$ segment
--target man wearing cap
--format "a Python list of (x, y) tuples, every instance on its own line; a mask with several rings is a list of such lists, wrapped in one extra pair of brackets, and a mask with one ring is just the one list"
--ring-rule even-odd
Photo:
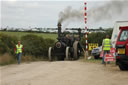
[(23, 46), (20, 42), (19, 40), (18, 43), (15, 48), (14, 51), (15, 51), (18, 63), (19, 65), (21, 62), (21, 58), (23, 50)]

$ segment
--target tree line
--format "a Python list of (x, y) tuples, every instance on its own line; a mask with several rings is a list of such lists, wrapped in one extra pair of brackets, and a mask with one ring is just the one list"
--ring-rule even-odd
[[(111, 38), (113, 30), (112, 28), (108, 28), (110, 29), (106, 29), (105, 32), (96, 32), (88, 33), (88, 39), (87, 37), (88, 43), (98, 43), (100, 47), (102, 44), (103, 39), (105, 39), (106, 35), (109, 35), (110, 37)], [(84, 47), (85, 45), (85, 37), (83, 35), (81, 42)]]

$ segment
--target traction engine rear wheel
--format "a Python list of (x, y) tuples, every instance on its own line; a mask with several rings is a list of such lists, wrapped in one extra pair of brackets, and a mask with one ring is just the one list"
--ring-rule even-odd
[(68, 47), (66, 47), (66, 60), (70, 60), (70, 48)]
[(49, 47), (48, 54), (49, 61), (53, 61), (52, 54), (52, 47)]
[(74, 49), (73, 54), (73, 56), (74, 60), (75, 60), (79, 59), (79, 55), (80, 51), (78, 47), (79, 43), (78, 41), (75, 41), (73, 45), (73, 51)]

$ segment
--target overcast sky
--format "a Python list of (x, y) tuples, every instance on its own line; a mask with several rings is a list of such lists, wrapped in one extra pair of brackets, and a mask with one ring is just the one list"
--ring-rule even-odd
[[(58, 22), (59, 17), (59, 13), (69, 6), (73, 8), (72, 9), (78, 10), (82, 8), (84, 8), (84, 1), (86, 0), (2, 0), (1, 3), (1, 18), (0, 16), (1, 23), (1, 27), (5, 27), (9, 26), (10, 27), (16, 27), (20, 28), (20, 27), (24, 28), (28, 28), (30, 25), (33, 29), (33, 27), (56, 27), (56, 26)], [(86, 18), (88, 18), (87, 25), (89, 28), (94, 28), (103, 27), (107, 28), (108, 27), (113, 27), (115, 21), (126, 20), (128, 21), (128, 6), (125, 6), (125, 7), (127, 10), (123, 11), (119, 11), (122, 13), (120, 15), (116, 15), (117, 17), (113, 17), (115, 16), (114, 12), (113, 15), (112, 14), (111, 19), (102, 19), (99, 21), (94, 20), (95, 18), (93, 20), (92, 16), (89, 21), (89, 17)], [(87, 6), (88, 10), (89, 11), (98, 7), (106, 5), (108, 2), (109, 4), (111, 0), (90, 0), (87, 2)], [(84, 18), (80, 20), (70, 20), (66, 21), (63, 23), (61, 24), (65, 27), (80, 27), (84, 28), (85, 24), (84, 23)], [(128, 4), (128, 1), (126, 2), (127, 1), (123, 2)], [(101, 15), (99, 16), (103, 16), (105, 15)], [(99, 11), (98, 15), (100, 13)], [(111, 10), (110, 8), (109, 10)], [(93, 16), (94, 18), (94, 15)]]

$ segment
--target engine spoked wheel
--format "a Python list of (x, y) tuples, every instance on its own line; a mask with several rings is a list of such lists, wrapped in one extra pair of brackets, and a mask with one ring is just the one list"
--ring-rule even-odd
[(81, 52), (79, 48), (79, 42), (77, 41), (75, 41), (73, 45), (73, 56), (74, 60), (80, 59), (79, 58)]
[(65, 56), (66, 54), (66, 60), (71, 60), (71, 58), (70, 47), (66, 47), (66, 51)]
[(52, 47), (49, 47), (48, 54), (49, 61), (53, 61), (52, 52)]

